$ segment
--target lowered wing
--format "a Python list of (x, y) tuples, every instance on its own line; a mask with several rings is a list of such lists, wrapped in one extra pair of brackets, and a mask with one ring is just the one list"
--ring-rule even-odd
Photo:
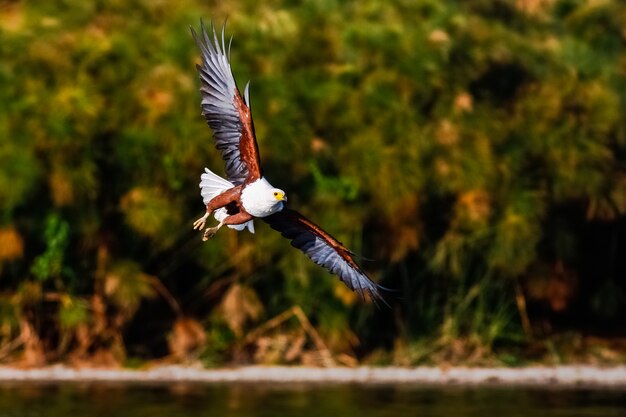
[(339, 277), (351, 290), (356, 291), (363, 297), (366, 292), (374, 302), (385, 301), (380, 293), (381, 287), (372, 281), (361, 269), (353, 259), (349, 250), (338, 241), (299, 213), (289, 209), (284, 210), (263, 218), (272, 228), (278, 231), (285, 237), (291, 240), (291, 245), (305, 253), (312, 261), (328, 270)]
[(200, 36), (191, 28), (192, 34), (201, 51), (202, 57), (202, 64), (197, 66), (201, 83), (201, 100), (202, 113), (214, 133), (215, 146), (222, 153), (222, 157), (225, 162), (226, 174), (229, 181), (236, 185), (255, 180), (261, 178), (260, 160), (250, 108), (247, 84), (244, 92), (245, 100), (241, 97), (236, 85), (230, 66), (230, 41), (227, 50), (224, 38), (224, 27), (219, 40), (214, 26), (210, 35), (201, 21)]

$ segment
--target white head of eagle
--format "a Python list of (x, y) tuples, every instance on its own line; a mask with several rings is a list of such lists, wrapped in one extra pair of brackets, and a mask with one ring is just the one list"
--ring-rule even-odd
[(274, 187), (263, 177), (244, 187), (241, 193), (241, 202), (244, 209), (251, 215), (255, 217), (264, 217), (283, 210), (284, 201), (288, 201), (284, 191)]

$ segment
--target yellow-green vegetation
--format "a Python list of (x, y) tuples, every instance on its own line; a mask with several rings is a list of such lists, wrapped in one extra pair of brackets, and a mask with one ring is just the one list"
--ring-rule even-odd
[[(626, 6), (620, 0), (372, 0), (234, 1), (164, 0), (51, 1), (47, 2), (0, 1), (0, 360), (17, 359), (35, 365), (53, 361), (113, 365), (169, 356), (178, 361), (198, 358), (213, 366), (229, 362), (352, 364), (360, 362), (405, 364), (450, 362), (518, 364), (529, 359), (623, 361), (619, 354), (626, 293)], [(240, 87), (251, 78), (252, 110), (266, 177), (288, 192), (291, 203), (367, 259), (360, 262), (380, 284), (398, 290), (389, 294), (390, 310), (362, 303), (343, 284), (290, 247), (287, 241), (257, 221), (257, 235), (224, 230), (205, 244), (190, 226), (203, 210), (198, 184), (204, 166), (223, 173), (221, 158), (200, 115), (196, 64), (199, 54), (188, 31), (201, 17), (221, 23), (228, 17), (227, 35), (234, 35), (231, 63)]]

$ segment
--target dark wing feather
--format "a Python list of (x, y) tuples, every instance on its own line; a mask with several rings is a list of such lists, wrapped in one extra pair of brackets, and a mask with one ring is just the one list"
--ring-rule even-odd
[(291, 240), (291, 245), (305, 253), (312, 261), (328, 270), (339, 277), (351, 290), (356, 291), (363, 297), (366, 292), (374, 301), (385, 302), (380, 293), (380, 287), (369, 278), (354, 261), (349, 250), (333, 237), (296, 211), (285, 209), (279, 212), (263, 218), (272, 228), (278, 231), (285, 237)]
[(202, 108), (202, 114), (213, 131), (216, 148), (221, 151), (225, 166), (228, 180), (237, 185), (247, 182), (251, 182), (261, 177), (260, 160), (248, 98), (248, 84), (245, 90), (245, 102), (242, 98), (237, 88), (230, 66), (230, 42), (226, 51), (223, 27), (220, 42), (214, 27), (211, 27), (212, 39), (201, 21), (200, 36), (191, 28), (192, 34), (201, 51), (202, 57), (202, 65), (197, 66), (201, 82)]

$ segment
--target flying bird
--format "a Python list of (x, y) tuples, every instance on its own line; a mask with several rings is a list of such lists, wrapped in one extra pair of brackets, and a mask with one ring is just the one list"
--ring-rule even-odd
[(355, 261), (352, 253), (340, 242), (301, 214), (286, 207), (287, 197), (284, 191), (271, 185), (263, 175), (251, 112), (249, 93), (249, 82), (245, 85), (243, 98), (238, 89), (230, 67), (230, 49), (232, 38), (226, 46), (223, 27), (219, 38), (213, 25), (209, 34), (201, 21), (199, 36), (192, 27), (192, 35), (200, 49), (203, 63), (196, 66), (199, 71), (202, 113), (213, 132), (215, 146), (221, 153), (225, 164), (226, 180), (206, 168), (201, 176), (200, 189), (207, 213), (193, 223), (194, 229), (203, 230), (211, 213), (219, 223), (214, 227), (207, 227), (203, 234), (203, 240), (210, 238), (224, 225), (239, 231), (247, 229), (254, 234), (253, 218), (260, 218), (291, 241), (291, 245), (300, 250), (314, 262), (338, 276), (351, 290), (357, 291), (363, 299), (365, 293), (375, 302), (380, 301), (385, 302), (380, 293), (381, 287), (370, 279)]

